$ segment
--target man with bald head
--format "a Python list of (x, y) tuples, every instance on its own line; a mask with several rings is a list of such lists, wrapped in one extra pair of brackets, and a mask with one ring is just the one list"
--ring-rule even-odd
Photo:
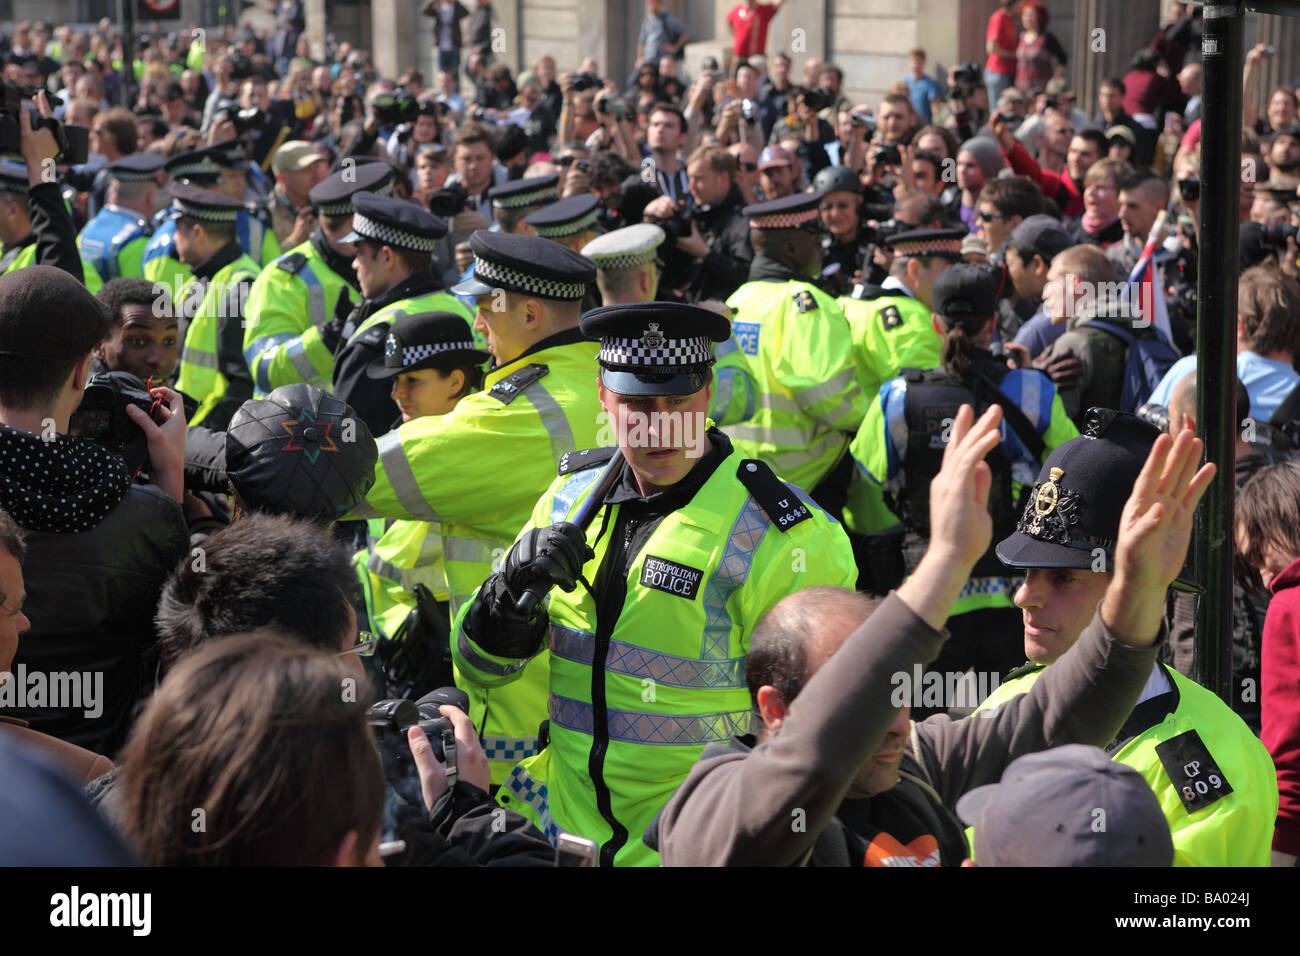
[(1119, 533), (1115, 570), (1083, 636), (1032, 688), (985, 716), (953, 720), (941, 714), (919, 723), (909, 721), (909, 705), (921, 702), (920, 671), (941, 649), (942, 627), (976, 560), (990, 544), (992, 524), (987, 508), (990, 473), (982, 459), (997, 443), (1002, 410), (995, 404), (976, 423), (969, 405), (958, 411), (940, 472), (930, 485), (933, 535), (918, 570), (879, 604), (848, 591), (819, 586), (786, 596), (763, 617), (751, 636), (745, 675), (754, 706), (754, 733), (711, 745), (644, 835), (649, 845), (658, 847), (663, 865), (957, 866), (968, 852), (953, 807), (963, 793), (999, 778), (1008, 763), (1023, 754), (1067, 743), (1109, 744), (1135, 703), (1156, 659), (1164, 591), (1182, 563), (1190, 537), (1191, 514), (1213, 471), (1212, 465), (1191, 477), (1202, 446), (1188, 435), (1172, 446), (1167, 436), (1157, 443), (1125, 508), (1132, 519)]

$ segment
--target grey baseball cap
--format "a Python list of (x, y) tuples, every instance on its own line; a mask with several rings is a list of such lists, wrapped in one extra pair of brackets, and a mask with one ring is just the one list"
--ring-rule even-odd
[(1007, 766), (999, 783), (975, 788), (956, 801), (957, 815), (975, 830), (971, 847), (979, 866), (1038, 866), (1059, 867), (1172, 866), (1174, 851), (1169, 825), (1156, 796), (1141, 774), (1127, 765), (1114, 761), (1098, 748), (1078, 743), (1022, 756)]

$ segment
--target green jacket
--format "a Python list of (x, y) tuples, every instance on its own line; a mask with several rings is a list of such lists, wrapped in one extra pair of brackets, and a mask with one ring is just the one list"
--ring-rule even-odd
[[(853, 588), (856, 574), (851, 548), (840, 526), (798, 489), (780, 482), (765, 465), (743, 459), (720, 432), (714, 432), (713, 450), (696, 468), (707, 468), (690, 498), (656, 523), (633, 519), (647, 499), (627, 501), (617, 485), (590, 523), (585, 535), (596, 556), (582, 570), (596, 596), (581, 585), (569, 594), (553, 588), (546, 599), (548, 622), (545, 642), (550, 651), (549, 747), (516, 767), (497, 799), (532, 819), (553, 842), (561, 831), (596, 839), (605, 865), (657, 865), (659, 856), (641, 840), (646, 827), (696, 763), (705, 746), (748, 731), (752, 707), (743, 669), (753, 626), (782, 597), (813, 585)], [(487, 686), (505, 685), (519, 677), (528, 661), (492, 655), (463, 629), (467, 605), (453, 626), (453, 655), (463, 674)], [(526, 530), (570, 519), (596, 483), (605, 456), (557, 479), (536, 506)]]
[[(1113, 758), (1140, 772), (1155, 793), (1169, 823), (1175, 850), (1174, 866), (1268, 866), (1279, 799), (1276, 770), (1266, 748), (1239, 717), (1213, 693), (1165, 665), (1155, 665), (1173, 684), (1167, 707), (1158, 707), (1165, 695), (1139, 703), (1120, 732)], [(1195, 734), (1219, 773), (1206, 766), (1186, 766), (1185, 756), (1170, 763), (1180, 782), (1177, 787), (1156, 748), (1180, 735)], [(1012, 673), (976, 710), (988, 712), (1016, 694), (1026, 693), (1047, 667), (1030, 665)], [(1183, 796), (1203, 802), (1189, 810)], [(1219, 794), (1225, 781), (1231, 793)]]
[(741, 456), (763, 460), (785, 480), (811, 491), (840, 459), (866, 411), (866, 400), (857, 381), (849, 329), (839, 304), (809, 282), (797, 278), (786, 281), (757, 280), (746, 283), (726, 301), (736, 311), (732, 327), (752, 374), (755, 392), (755, 413), (744, 423), (725, 428)]
[(262, 396), (282, 385), (304, 382), (328, 388), (332, 379), (334, 356), (321, 340), (320, 327), (333, 319), (340, 297), (346, 296), (351, 303), (360, 297), (353, 273), (337, 271), (351, 263), (336, 256), (334, 268), (322, 254), (314, 236), (272, 262), (254, 282), (248, 304), (248, 319), (243, 341), (244, 356), (254, 380), (257, 395)]
[[(448, 415), (417, 418), (380, 437), (376, 481), (365, 501), (350, 517), (407, 519), (440, 524), (447, 586), (452, 617), (501, 561), (567, 452), (594, 445), (603, 416), (595, 386), (597, 343), (584, 339), (577, 328), (550, 336), (513, 361), (488, 373), (483, 391), (467, 395)], [(492, 782), (500, 784), (517, 761), (537, 751), (538, 727), (545, 718), (549, 668), (546, 654), (534, 659), (516, 686), (490, 689), (475, 681), (459, 681), (471, 698), (471, 713), (492, 765)]]
[(837, 301), (845, 315), (851, 331), (854, 357), (862, 390), (870, 399), (875, 397), (883, 384), (897, 376), (903, 368), (929, 369), (941, 365), (943, 339), (934, 328), (930, 309), (918, 300), (900, 291), (890, 294), (886, 293), (871, 299), (858, 299), (851, 296), (840, 297)]

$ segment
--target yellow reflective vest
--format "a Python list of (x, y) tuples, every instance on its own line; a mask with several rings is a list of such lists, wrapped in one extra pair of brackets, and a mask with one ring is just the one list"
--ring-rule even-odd
[[(7, 274), (35, 264), (36, 243), (32, 242), (22, 248), (4, 267), (0, 274)], [(83, 281), (89, 291), (96, 295), (103, 284), (103, 280), (94, 266), (83, 257), (82, 262), (84, 276)]]
[[(510, 363), (487, 373), (483, 391), (464, 397), (450, 414), (414, 419), (378, 438), (379, 458), (375, 482), (364, 504), (348, 517), (409, 519), (440, 524), (449, 603), (453, 617), (502, 559), (555, 474), (559, 461), (568, 451), (597, 445), (596, 434), (605, 420), (596, 389), (598, 343), (586, 340), (576, 327), (547, 338)], [(490, 689), (472, 680), (458, 681), (470, 696), (470, 712), (492, 765), (492, 782), (501, 784), (514, 764), (538, 750), (538, 727), (545, 718), (550, 665), (544, 653), (532, 662), (515, 686)]]
[[(1122, 743), (1112, 758), (1137, 770), (1152, 788), (1169, 823), (1175, 851), (1174, 866), (1268, 866), (1279, 799), (1276, 770), (1267, 749), (1240, 718), (1214, 694), (1171, 668), (1157, 664), (1172, 684), (1175, 702), (1172, 709)], [(1027, 692), (1046, 666), (1032, 665), (1011, 674), (977, 709), (977, 713), (990, 710), (1015, 695)]]
[(866, 412), (866, 399), (857, 381), (849, 327), (837, 302), (806, 280), (792, 279), (785, 281), (756, 280), (745, 284), (726, 301), (736, 311), (731, 328), (752, 374), (755, 393), (754, 413), (743, 423), (724, 428), (740, 455), (765, 461), (781, 477), (810, 492), (839, 461)]
[(283, 385), (304, 382), (330, 388), (334, 364), (333, 353), (322, 343), (319, 328), (333, 318), (341, 296), (346, 296), (353, 303), (360, 297), (353, 275), (343, 275), (332, 269), (310, 239), (276, 259), (254, 282), (250, 295), (243, 343), (244, 355), (254, 382), (257, 396), (262, 396)]
[(867, 299), (845, 296), (838, 299), (851, 330), (855, 363), (860, 384), (868, 399), (874, 398), (884, 384), (898, 375), (903, 368), (929, 369), (941, 365), (943, 339), (934, 328), (931, 310), (917, 299), (900, 290), (891, 293)]
[[(596, 555), (582, 570), (598, 596), (580, 585), (570, 594), (553, 588), (546, 599), (550, 667), (548, 748), (517, 766), (498, 795), (499, 802), (528, 816), (554, 842), (563, 831), (598, 841), (603, 865), (658, 865), (658, 855), (641, 839), (646, 827), (696, 763), (705, 745), (749, 732), (752, 708), (743, 665), (754, 625), (784, 596), (814, 585), (853, 588), (857, 574), (849, 542), (841, 527), (796, 487), (780, 482), (764, 464), (745, 459), (715, 430), (716, 466), (686, 503), (663, 518), (635, 550), (625, 504), (602, 505), (585, 533)], [(529, 529), (571, 519), (604, 470), (597, 463), (559, 477), (536, 505)], [(526, 662), (493, 655), (475, 642), (462, 627), (468, 605), (453, 626), (453, 656), (462, 672), (491, 687), (516, 679)]]

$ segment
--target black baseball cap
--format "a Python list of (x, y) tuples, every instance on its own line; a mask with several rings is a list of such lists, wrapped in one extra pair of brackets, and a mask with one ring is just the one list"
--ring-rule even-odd
[(944, 270), (935, 281), (933, 292), (933, 311), (937, 314), (956, 321), (967, 319), (987, 319), (997, 311), (998, 279), (994, 269), (979, 264), (957, 263)]

